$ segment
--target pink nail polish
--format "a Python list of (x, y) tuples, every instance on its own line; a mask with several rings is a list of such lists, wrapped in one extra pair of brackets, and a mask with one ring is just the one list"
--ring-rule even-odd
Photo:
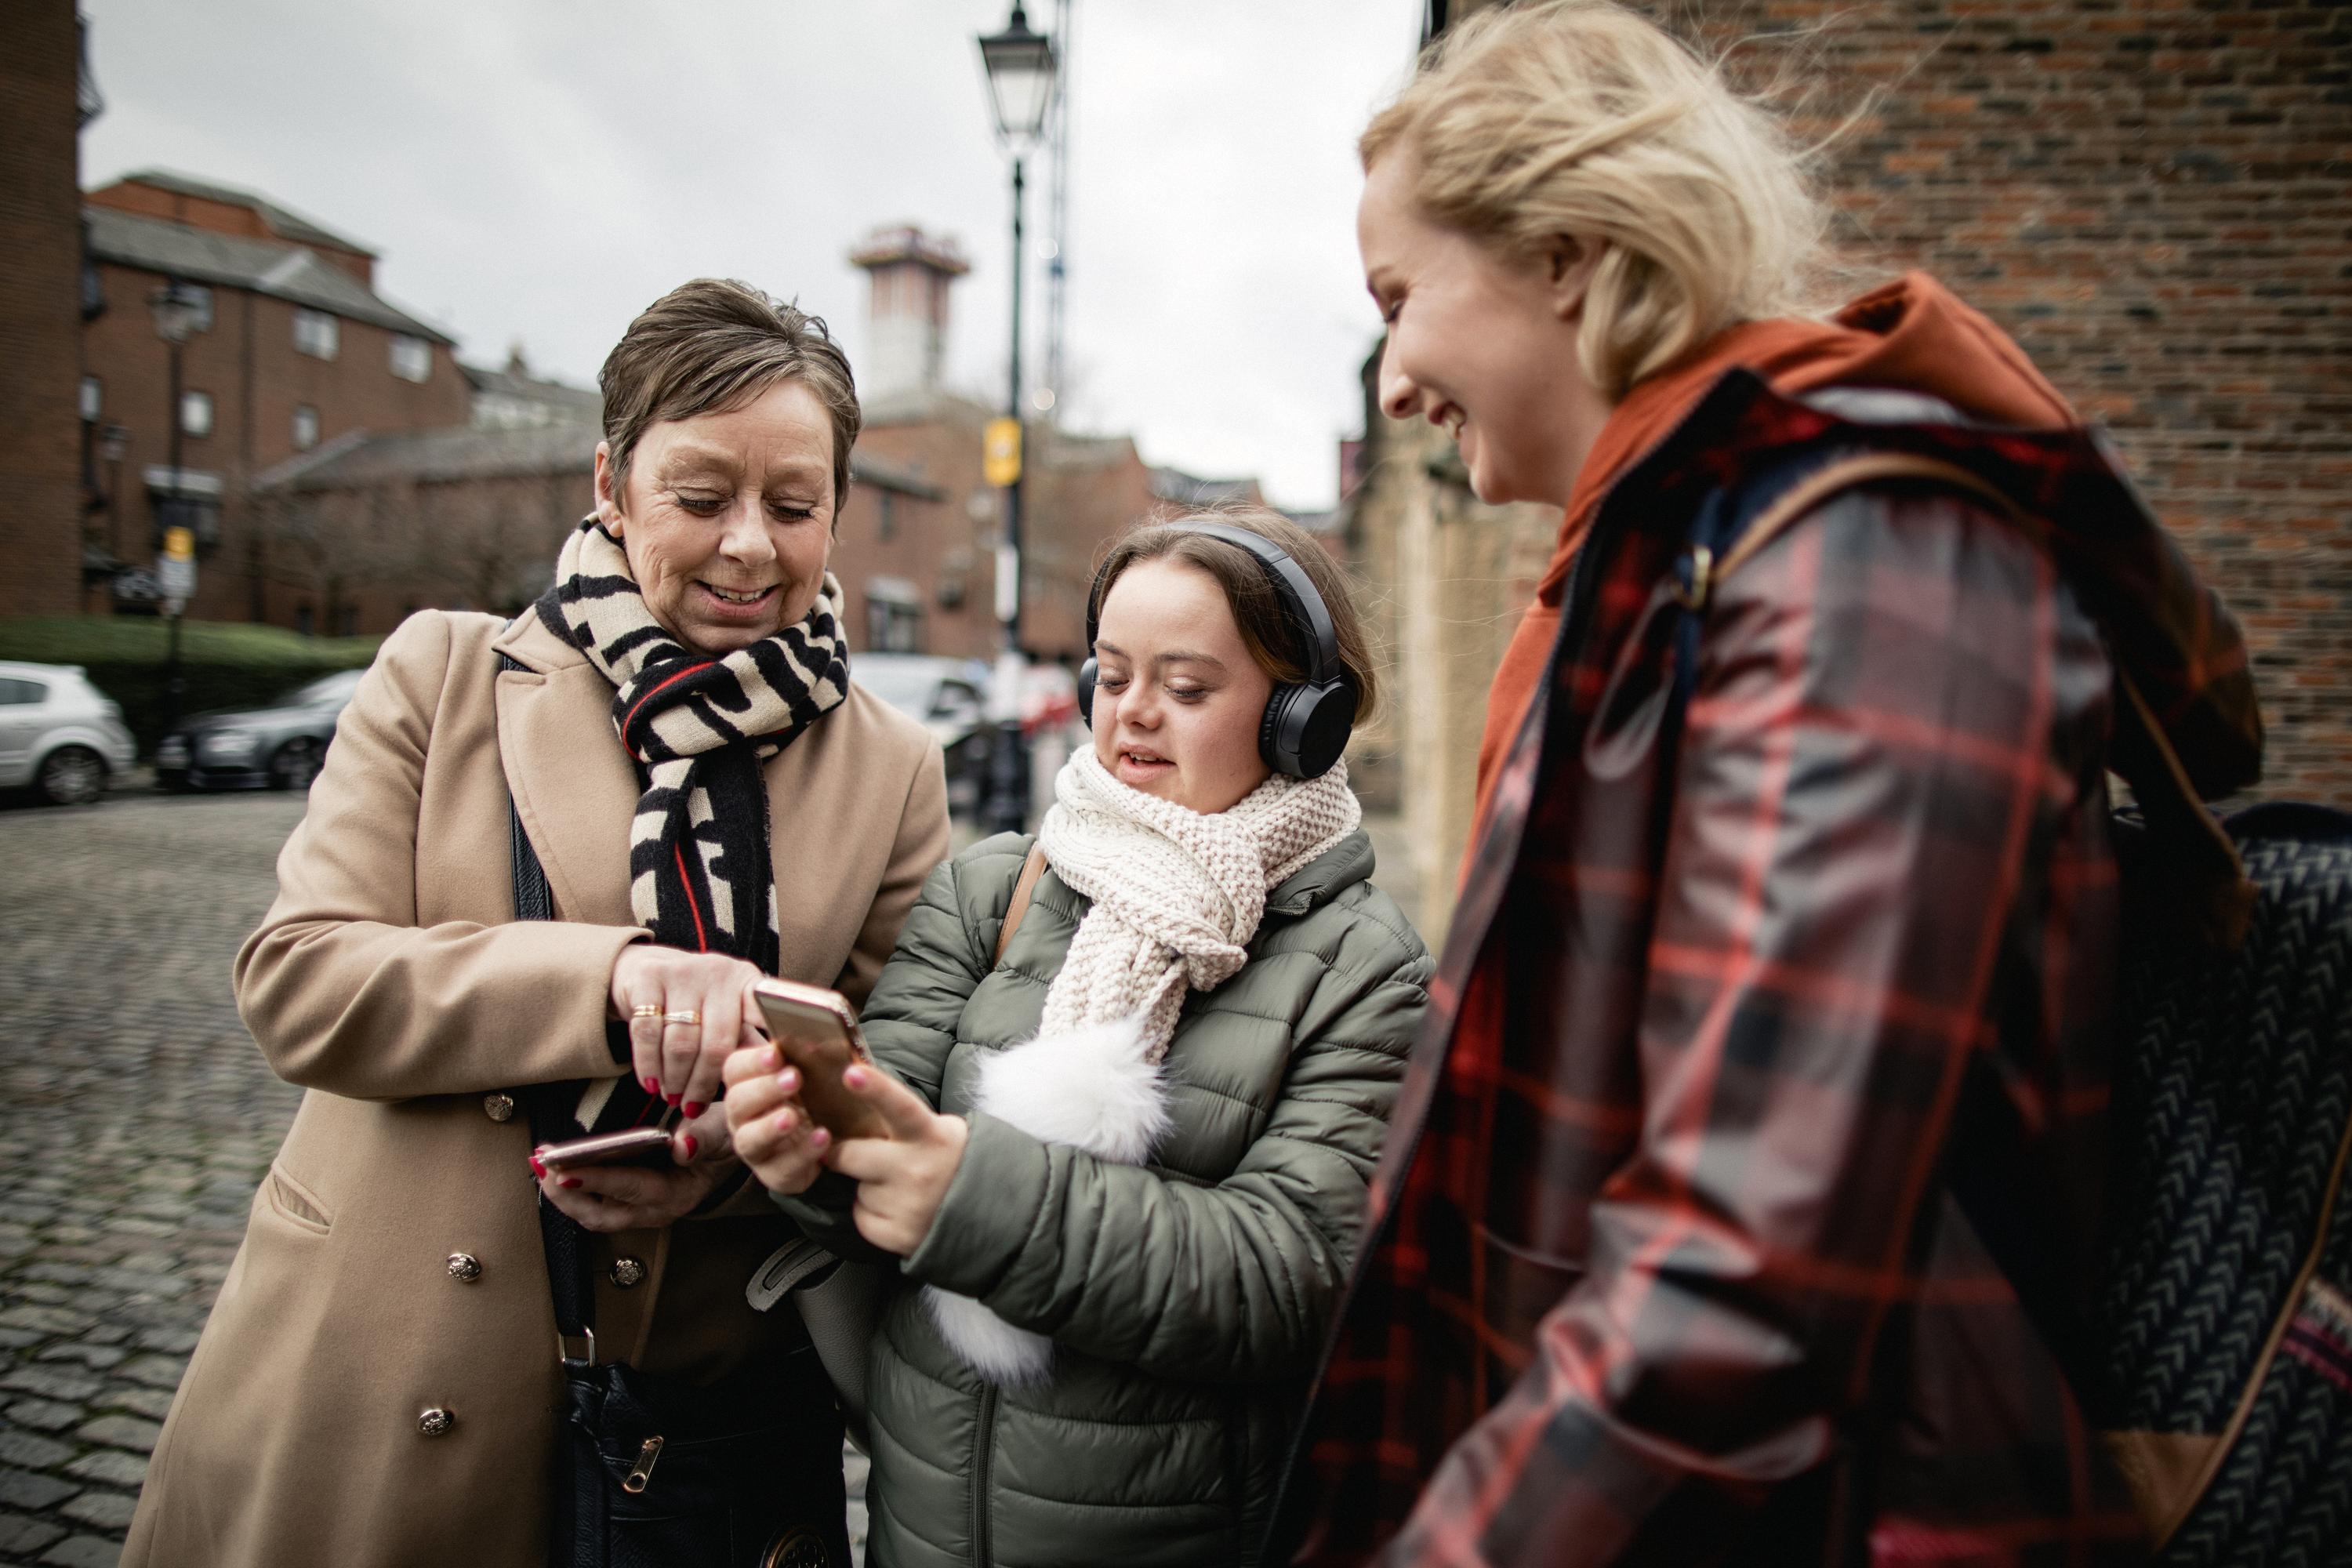
[(682, 1108), (685, 1116), (690, 1120), (702, 1114), (706, 1108), (704, 1102), (689, 1101), (685, 1102)]
[(583, 1185), (581, 1179), (573, 1177), (560, 1178), (559, 1186), (565, 1189), (577, 1189)]
[(666, 1103), (674, 1108), (679, 1106), (681, 1102), (681, 1096), (677, 1094), (670, 1094), (666, 1097)]
[(698, 1142), (691, 1134), (684, 1136), (682, 1140), (687, 1156), (690, 1160), (695, 1157), (698, 1147)]
[(643, 1089), (649, 1095), (656, 1095), (659, 1091), (659, 1086), (657, 1080), (650, 1076), (641, 1079)]
[(789, 1133), (795, 1125), (794, 1112), (788, 1109), (778, 1113), (774, 1121), (774, 1126), (780, 1133)]
[(537, 1153), (533, 1153), (530, 1158), (530, 1167), (535, 1178), (543, 1179), (546, 1173), (545, 1168)]
[(779, 1089), (787, 1094), (794, 1093), (799, 1084), (797, 1070), (788, 1068), (777, 1076), (776, 1083)]
[(813, 1148), (820, 1150), (829, 1145), (832, 1137), (827, 1130), (820, 1126), (813, 1129), (810, 1137), (810, 1142)]
[(853, 1066), (844, 1071), (842, 1080), (845, 1085), (854, 1089), (866, 1087), (866, 1079), (863, 1068)]

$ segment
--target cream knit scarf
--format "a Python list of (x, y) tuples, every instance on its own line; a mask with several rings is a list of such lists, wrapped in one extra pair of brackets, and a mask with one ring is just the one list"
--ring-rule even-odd
[[(981, 1066), (974, 1108), (1040, 1138), (1124, 1163), (1142, 1163), (1168, 1122), (1158, 1075), (1188, 990), (1212, 990), (1243, 968), (1264, 914), (1267, 893), (1360, 826), (1361, 811), (1342, 763), (1313, 781), (1276, 774), (1224, 813), (1202, 814), (1119, 784), (1086, 746), (1064, 766), (1039, 841), (1061, 881), (1092, 901), (1047, 992), (1039, 1036), (989, 1057)], [(932, 1287), (923, 1298), (944, 1339), (973, 1370), (1001, 1384), (1034, 1384), (1050, 1370), (1051, 1340), (1006, 1324), (979, 1302)]]

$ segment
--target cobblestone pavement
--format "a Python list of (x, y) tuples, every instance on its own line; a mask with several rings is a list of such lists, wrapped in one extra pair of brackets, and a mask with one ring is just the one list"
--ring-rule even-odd
[[(228, 965), (274, 894), (274, 855), (301, 814), (300, 798), (267, 794), (216, 797), (120, 797), (86, 810), (0, 810), (0, 1144), (8, 1150), (7, 1201), (0, 1206), (0, 1563), (114, 1565), (159, 1425), (243, 1231), (247, 1205), (299, 1098), (270, 1074), (234, 1010)], [(863, 1460), (854, 1460), (853, 1496), (862, 1495)], [(853, 1504), (853, 1531), (863, 1538), (862, 1504)]]

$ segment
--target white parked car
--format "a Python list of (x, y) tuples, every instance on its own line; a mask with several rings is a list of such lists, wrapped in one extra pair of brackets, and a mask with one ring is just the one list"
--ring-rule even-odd
[(102, 797), (110, 776), (132, 766), (136, 748), (117, 705), (89, 683), (80, 667), (0, 661), (0, 788), (32, 787), (45, 801), (60, 805), (88, 804)]

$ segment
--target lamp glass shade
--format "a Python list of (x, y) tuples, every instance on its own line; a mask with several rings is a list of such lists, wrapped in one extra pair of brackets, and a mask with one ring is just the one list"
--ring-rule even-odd
[(1057, 62), (1052, 38), (1030, 29), (1023, 8), (1016, 5), (1005, 31), (979, 39), (999, 134), (1016, 150), (1024, 150), (1038, 139), (1053, 98)]
[(167, 342), (184, 342), (194, 331), (201, 302), (199, 298), (175, 282), (170, 282), (159, 287), (150, 294), (149, 302), (157, 333)]

